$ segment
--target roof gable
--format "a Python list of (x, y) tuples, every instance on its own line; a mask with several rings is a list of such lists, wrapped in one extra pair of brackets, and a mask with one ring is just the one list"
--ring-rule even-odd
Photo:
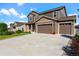
[(39, 17), (34, 23), (35, 23), (41, 19), (43, 18), (47, 18), (46, 19), (55, 21), (58, 20), (53, 18), (43, 15)]
[(39, 13), (35, 11), (31, 11), (28, 15), (27, 17), (31, 14), (36, 13), (34, 14), (39, 14)]

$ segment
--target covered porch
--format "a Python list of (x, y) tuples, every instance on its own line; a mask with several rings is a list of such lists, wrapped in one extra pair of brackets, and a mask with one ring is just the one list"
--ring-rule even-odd
[(29, 24), (29, 31), (33, 32), (37, 31), (35, 29), (35, 24)]

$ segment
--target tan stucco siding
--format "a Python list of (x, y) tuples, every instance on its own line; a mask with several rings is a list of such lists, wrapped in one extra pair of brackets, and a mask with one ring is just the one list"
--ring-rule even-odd
[(48, 17), (53, 17), (53, 12), (49, 12), (51, 13), (44, 14), (42, 15), (50, 16)]
[(64, 8), (62, 9), (59, 11), (58, 10), (59, 14), (58, 12), (60, 18), (61, 17), (66, 17), (65, 9)]
[(23, 30), (24, 32), (29, 31), (29, 25), (24, 25), (26, 24), (16, 27), (16, 30)]
[(16, 30), (22, 30), (23, 27), (23, 30), (25, 26), (23, 25), (19, 26), (18, 27), (17, 25)]
[[(42, 14), (53, 18), (57, 18), (66, 17), (66, 13), (64, 8), (62, 8), (62, 9), (54, 11), (48, 13)], [(54, 17), (54, 12), (56, 12), (56, 17)]]
[(58, 11), (57, 12), (57, 18), (66, 17), (65, 9), (64, 8)]
[(58, 34), (58, 22), (55, 22), (55, 33)]
[(26, 25), (26, 28), (25, 28), (28, 33), (30, 31), (29, 26), (30, 25)]
[(41, 18), (41, 19), (36, 22), (36, 23), (40, 23), (51, 22), (52, 20), (45, 18)]
[(75, 35), (75, 25), (73, 21), (72, 24), (72, 34)]

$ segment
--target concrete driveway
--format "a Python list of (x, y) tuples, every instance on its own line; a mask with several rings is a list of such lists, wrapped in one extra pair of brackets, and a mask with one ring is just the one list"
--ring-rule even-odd
[(59, 35), (46, 34), (42, 34), (32, 33), (34, 34), (30, 34), (16, 37), (4, 40), (0, 40), (0, 55), (5, 56), (61, 56), (63, 54), (62, 47), (68, 43), (69, 39), (61, 36)]

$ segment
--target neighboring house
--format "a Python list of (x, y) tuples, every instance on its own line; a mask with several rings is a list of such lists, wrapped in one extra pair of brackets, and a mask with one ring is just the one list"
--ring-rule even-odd
[(29, 29), (28, 25), (25, 25), (28, 23), (24, 22), (15, 22), (11, 24), (10, 25), (10, 29), (11, 27), (12, 31), (16, 32), (17, 30), (21, 30), (25, 32), (28, 31), (29, 31)]
[(77, 25), (75, 26), (76, 30), (76, 34), (79, 34), (79, 25)]
[(11, 28), (8, 28), (8, 31), (11, 31)]
[(71, 16), (67, 16), (67, 14), (65, 6), (63, 6), (56, 8), (52, 9), (42, 12), (39, 13), (35, 11), (30, 12), (27, 17), (28, 17), (28, 23), (24, 24), (28, 27), (30, 27), (25, 29), (33, 32), (42, 33), (49, 33), (53, 34), (51, 33), (56, 34), (73, 34), (71, 35), (75, 34), (75, 29), (74, 31), (75, 27), (74, 25), (76, 21), (76, 16), (75, 15)]
[(11, 23), (10, 26), (11, 31), (15, 31), (14, 32), (16, 31), (16, 26), (15, 28), (14, 23)]

